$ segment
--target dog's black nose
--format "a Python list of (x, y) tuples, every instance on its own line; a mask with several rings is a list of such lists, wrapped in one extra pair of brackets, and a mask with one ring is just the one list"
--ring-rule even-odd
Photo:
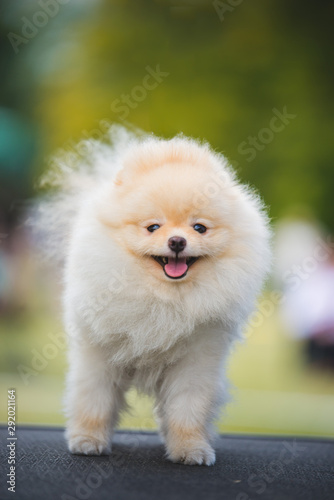
[(174, 237), (169, 238), (168, 243), (169, 248), (176, 253), (183, 251), (186, 246), (187, 242), (185, 238), (176, 236)]

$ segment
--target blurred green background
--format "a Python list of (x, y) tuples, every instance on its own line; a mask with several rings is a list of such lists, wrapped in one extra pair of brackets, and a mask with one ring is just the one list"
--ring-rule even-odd
[[(209, 1), (203, 0), (24, 0), (2, 0), (0, 13), (1, 61), (0, 146), (0, 366), (0, 420), (6, 421), (6, 390), (16, 386), (19, 422), (62, 424), (61, 402), (66, 364), (64, 349), (55, 345), (47, 335), (61, 332), (59, 305), (59, 275), (41, 269), (29, 236), (19, 222), (34, 195), (38, 179), (50, 166), (50, 155), (58, 151), (81, 156), (76, 142), (88, 137), (103, 138), (108, 123), (121, 123), (166, 137), (179, 133), (208, 140), (216, 150), (224, 152), (242, 180), (256, 186), (268, 206), (274, 227), (291, 217), (310, 222), (324, 239), (334, 232), (333, 192), (334, 184), (333, 154), (334, 106), (333, 24), (334, 4), (329, 0), (317, 3), (298, 0)], [(247, 342), (238, 346), (230, 363), (234, 399), (218, 423), (220, 431), (319, 435), (334, 436), (334, 370), (307, 362), (305, 342), (289, 335), (278, 304), (271, 301), (273, 308), (249, 331)], [(150, 400), (131, 391), (129, 395), (134, 411), (121, 420), (124, 427), (154, 428)], [(272, 289), (285, 293), (281, 277), (277, 272), (260, 302), (269, 298)], [(39, 370), (32, 365), (37, 356), (40, 360)]]

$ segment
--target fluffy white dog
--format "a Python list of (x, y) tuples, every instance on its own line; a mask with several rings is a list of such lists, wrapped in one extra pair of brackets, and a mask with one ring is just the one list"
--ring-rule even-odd
[(211, 465), (216, 461), (212, 445), (212, 423), (220, 405), (227, 401), (226, 360), (251, 310), (269, 267), (270, 258), (268, 221), (258, 197), (236, 180), (224, 157), (213, 152), (209, 146), (181, 136), (168, 140), (149, 136), (137, 138), (123, 130), (113, 131), (113, 147), (96, 141), (86, 143), (87, 157), (75, 171), (64, 165), (60, 194), (44, 207), (44, 221), (56, 235), (61, 227), (65, 236), (53, 249), (65, 255), (64, 292), (63, 300), (65, 324), (69, 339), (69, 368), (66, 399), (68, 445), (72, 453), (94, 455), (111, 452), (112, 435), (121, 411), (126, 408), (124, 393), (131, 386), (155, 397), (157, 416), (169, 459), (176, 462)]

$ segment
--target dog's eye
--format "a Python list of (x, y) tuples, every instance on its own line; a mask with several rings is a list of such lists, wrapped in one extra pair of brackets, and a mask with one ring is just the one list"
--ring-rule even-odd
[(202, 234), (203, 232), (204, 234), (207, 230), (207, 229), (204, 225), (200, 224), (195, 224), (193, 227), (195, 231), (196, 231)]
[(156, 224), (153, 224), (149, 226), (148, 225), (147, 229), (149, 232), (153, 232), (160, 228), (160, 225)]

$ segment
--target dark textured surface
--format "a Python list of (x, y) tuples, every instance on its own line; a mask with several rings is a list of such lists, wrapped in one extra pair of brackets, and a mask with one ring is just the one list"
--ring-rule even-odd
[(216, 442), (217, 460), (215, 466), (188, 466), (171, 463), (164, 458), (164, 449), (157, 435), (152, 433), (118, 432), (114, 438), (113, 452), (112, 456), (96, 457), (73, 456), (67, 450), (62, 429), (20, 427), (17, 432), (16, 454), (17, 458), (16, 478), (16, 494), (8, 492), (5, 479), (8, 472), (7, 455), (7, 428), (1, 428), (1, 499), (12, 498), (18, 500), (47, 500), (59, 499), (63, 500), (84, 499), (114, 500), (131, 499), (135, 500), (158, 499), (188, 500), (209, 499), (248, 500), (252, 499), (271, 500), (295, 499), (334, 500), (334, 441), (285, 438), (270, 438), (242, 436), (220, 436)]

